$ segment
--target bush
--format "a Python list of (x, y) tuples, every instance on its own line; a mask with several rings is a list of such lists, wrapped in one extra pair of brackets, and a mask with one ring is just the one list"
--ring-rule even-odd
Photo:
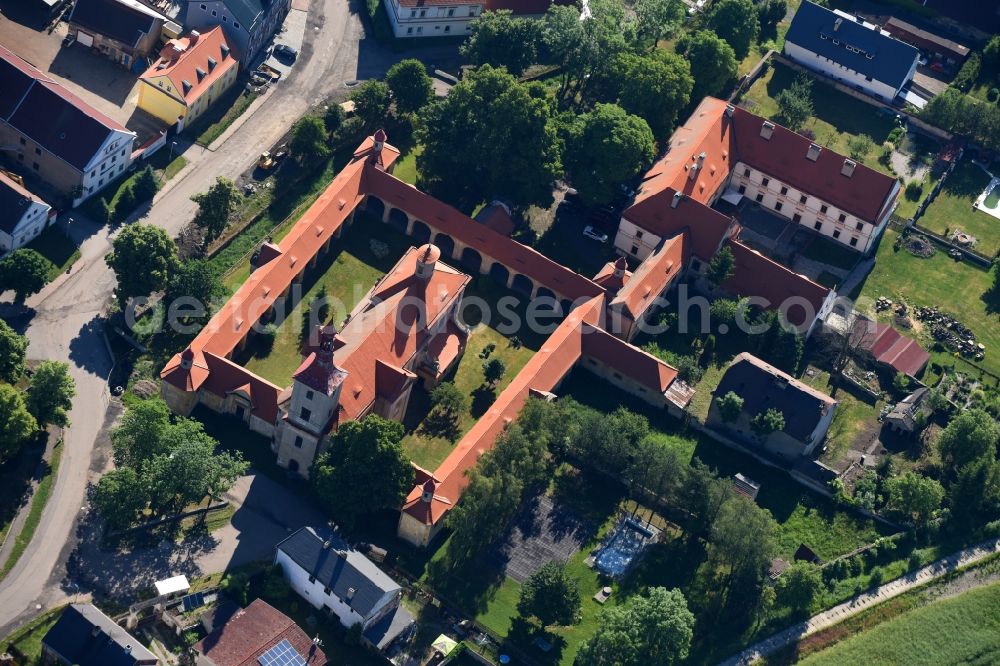
[(886, 141), (894, 146), (898, 146), (905, 134), (905, 130), (901, 127), (897, 126), (891, 131), (887, 137)]
[(913, 201), (919, 201), (922, 194), (923, 188), (922, 184), (916, 181), (912, 181), (906, 185), (905, 194), (906, 199)]
[(360, 139), (363, 134), (365, 129), (364, 123), (359, 117), (352, 117), (345, 120), (336, 131), (334, 134), (335, 142), (339, 144), (344, 143), (355, 142)]
[(978, 80), (980, 72), (980, 57), (978, 53), (973, 53), (962, 66), (951, 85), (963, 92), (968, 92)]
[(132, 186), (129, 186), (120, 191), (112, 213), (112, 219), (116, 222), (122, 222), (135, 210), (137, 203), (135, 192)]
[(997, 101), (1000, 96), (1000, 90), (994, 87), (989, 89), (987, 93), (987, 97), (989, 101)]

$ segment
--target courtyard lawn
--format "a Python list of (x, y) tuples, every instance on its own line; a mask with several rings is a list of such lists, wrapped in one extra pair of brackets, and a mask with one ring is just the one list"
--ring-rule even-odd
[(410, 184), (416, 185), (418, 174), (416, 163), (417, 156), (422, 152), (423, 147), (420, 145), (415, 146), (405, 154), (394, 164), (392, 172), (399, 179)]
[(810, 666), (821, 666), (853, 663), (930, 665), (939, 666), (966, 664), (987, 664), (1000, 662), (1000, 583), (977, 589), (918, 608), (843, 641), (802, 661)]
[(813, 369), (815, 374), (811, 377), (805, 374), (800, 378), (804, 383), (835, 398), (839, 403), (825, 442), (827, 450), (819, 459), (826, 464), (833, 465), (840, 461), (855, 442), (867, 430), (877, 429), (879, 424), (877, 419), (884, 402), (880, 401), (871, 404), (855, 396), (847, 390), (832, 386), (829, 372)]
[(46, 279), (50, 282), (71, 267), (80, 256), (79, 248), (73, 242), (61, 229), (50, 225), (37, 237), (25, 247), (37, 251), (51, 263)]
[(1000, 220), (986, 213), (973, 208), (973, 204), (983, 191), (990, 181), (990, 176), (968, 159), (964, 159), (944, 182), (941, 190), (935, 199), (926, 209), (922, 217), (917, 220), (917, 225), (943, 236), (947, 233), (959, 229), (977, 238), (978, 242), (975, 248), (979, 253), (992, 257), (1000, 248)]
[[(992, 284), (992, 274), (967, 262), (956, 262), (940, 249), (930, 258), (917, 258), (904, 249), (895, 252), (893, 246), (898, 233), (888, 228), (878, 250), (875, 266), (862, 286), (859, 299), (868, 304), (881, 296), (906, 302), (911, 308), (919, 306), (938, 306), (950, 313), (974, 332), (978, 340), (986, 346), (986, 357), (979, 365), (995, 374), (1000, 374), (1000, 297), (987, 293)], [(949, 365), (955, 364), (958, 370), (971, 370), (971, 366), (947, 352), (932, 352), (932, 361)], [(931, 349), (930, 337), (917, 331), (917, 336), (926, 349)], [(882, 318), (888, 320), (891, 315), (883, 312)]]
[[(864, 164), (874, 169), (885, 172), (885, 168), (878, 161), (882, 145), (896, 125), (892, 116), (879, 112), (877, 108), (837, 90), (813, 76), (812, 97), (815, 116), (806, 121), (803, 129), (814, 132), (816, 143), (846, 155), (850, 155), (849, 140), (863, 134), (872, 139), (872, 145), (861, 159)], [(794, 82), (799, 73), (780, 63), (774, 63), (770, 71), (758, 80), (743, 97), (742, 102), (753, 102), (747, 107), (753, 112), (772, 119), (780, 113), (774, 97)]]
[(238, 79), (231, 89), (224, 94), (211, 108), (195, 121), (193, 129), (188, 133), (194, 136), (195, 143), (206, 148), (219, 137), (253, 102), (259, 94), (243, 90), (243, 79)]

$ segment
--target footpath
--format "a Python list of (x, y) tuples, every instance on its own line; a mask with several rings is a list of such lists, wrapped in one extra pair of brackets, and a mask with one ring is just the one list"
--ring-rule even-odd
[(856, 596), (850, 600), (816, 615), (751, 646), (736, 655), (722, 662), (720, 666), (747, 666), (757, 660), (783, 649), (809, 635), (837, 624), (850, 617), (958, 569), (978, 562), (1000, 551), (1000, 538), (983, 542), (936, 561), (916, 571), (896, 579), (865, 593)]

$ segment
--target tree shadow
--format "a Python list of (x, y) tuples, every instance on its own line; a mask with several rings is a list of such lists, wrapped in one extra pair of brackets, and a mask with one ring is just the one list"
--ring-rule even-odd
[[(510, 628), (504, 645), (509, 644), (515, 647), (518, 651), (527, 653), (534, 663), (546, 666), (560, 664), (567, 645), (566, 639), (518, 616), (512, 619)], [(544, 645), (549, 649), (543, 649)]]
[(71, 362), (93, 374), (102, 377), (107, 377), (111, 369), (112, 363), (108, 357), (104, 339), (104, 322), (100, 315), (96, 315), (82, 325), (76, 337), (70, 342), (69, 353), (69, 358)]
[(477, 419), (483, 416), (489, 408), (495, 401), (497, 397), (497, 392), (495, 388), (482, 384), (471, 393), (472, 399), (470, 409), (470, 413)]

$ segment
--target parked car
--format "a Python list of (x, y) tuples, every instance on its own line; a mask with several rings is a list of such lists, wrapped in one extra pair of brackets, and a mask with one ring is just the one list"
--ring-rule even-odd
[(597, 230), (593, 227), (588, 225), (583, 230), (583, 235), (586, 237), (601, 243), (606, 243), (608, 240), (608, 235)]
[(296, 60), (298, 53), (297, 49), (285, 44), (279, 44), (274, 46), (273, 53), (276, 57), (287, 59), (292, 61)]

